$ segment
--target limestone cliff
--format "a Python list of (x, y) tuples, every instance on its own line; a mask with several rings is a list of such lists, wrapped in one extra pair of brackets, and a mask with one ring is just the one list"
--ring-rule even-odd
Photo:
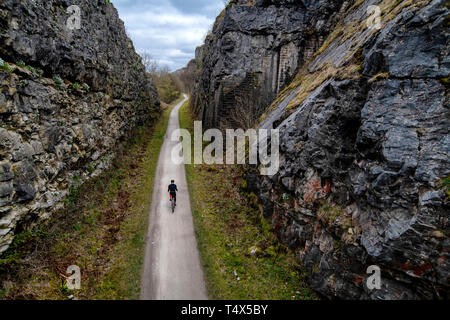
[(240, 127), (253, 125), (282, 89), (293, 79), (299, 66), (312, 56), (339, 16), (343, 1), (296, 1), (292, 0), (278, 1), (257, 0), (253, 1), (233, 1), (220, 15), (215, 22), (212, 33), (205, 39), (205, 45), (197, 50), (196, 55), (197, 64), (200, 72), (197, 89), (191, 101), (205, 127)]
[[(0, 2), (0, 253), (6, 250), (16, 232), (21, 230), (24, 226), (47, 217), (75, 187), (90, 177), (97, 175), (108, 166), (114, 156), (115, 144), (136, 126), (148, 123), (159, 115), (159, 100), (154, 84), (146, 75), (140, 58), (136, 53), (115, 8), (109, 1), (73, 0), (36, 0), (32, 1), (4, 0)], [(77, 11), (69, 9), (73, 5), (79, 6), (79, 29), (73, 19)]]
[[(450, 275), (449, 250), (450, 119), (448, 85), (450, 69), (449, 51), (448, 2), (443, 0), (421, 1), (368, 0), (350, 1), (306, 1), (234, 1), (217, 20), (213, 33), (198, 51), (197, 62), (199, 67), (194, 107), (207, 126), (236, 125), (234, 115), (250, 113), (255, 120), (260, 117), (259, 128), (279, 128), (281, 145), (280, 171), (272, 177), (260, 176), (253, 167), (246, 174), (248, 188), (258, 196), (263, 215), (270, 220), (280, 240), (290, 246), (308, 271), (309, 285), (325, 297), (345, 299), (420, 299), (449, 298), (449, 279)], [(380, 266), (383, 286), (378, 290), (371, 290), (366, 286), (367, 268), (372, 265)], [(380, 12), (379, 22), (369, 13)]]

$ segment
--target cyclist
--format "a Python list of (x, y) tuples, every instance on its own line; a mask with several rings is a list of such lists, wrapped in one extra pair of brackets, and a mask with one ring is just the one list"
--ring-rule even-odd
[(178, 192), (177, 185), (176, 185), (174, 180), (171, 180), (171, 184), (168, 187), (168, 191), (170, 194), (170, 199), (174, 198), (174, 204), (176, 207), (176, 192)]

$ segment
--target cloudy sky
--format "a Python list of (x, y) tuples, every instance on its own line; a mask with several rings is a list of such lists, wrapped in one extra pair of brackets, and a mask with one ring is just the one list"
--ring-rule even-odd
[(112, 0), (114, 6), (118, 9), (120, 17), (124, 21), (129, 35), (132, 39), (138, 53), (147, 51), (162, 65), (167, 65), (172, 71), (184, 67), (190, 59), (194, 57), (196, 47), (202, 44), (208, 30), (224, 6), (223, 0)]

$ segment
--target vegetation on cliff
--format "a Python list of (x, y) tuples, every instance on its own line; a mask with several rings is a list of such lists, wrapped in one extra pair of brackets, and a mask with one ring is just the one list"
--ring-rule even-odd
[[(127, 139), (121, 142), (111, 168), (100, 175), (81, 185), (74, 186), (66, 200), (66, 207), (56, 212), (51, 220), (32, 229), (24, 231), (17, 235), (11, 247), (0, 261), (0, 299), (67, 299), (71, 294), (76, 299), (139, 299), (139, 293), (145, 241), (156, 167), (168, 120), (172, 106), (167, 106), (161, 118), (156, 124), (149, 123), (132, 131)], [(81, 290), (69, 291), (66, 285), (66, 268), (70, 265), (77, 265), (82, 269)]]
[[(285, 246), (276, 240), (269, 223), (262, 217), (254, 194), (248, 194), (245, 190), (245, 182), (242, 178), (242, 168), (235, 166), (219, 165), (215, 166), (197, 165), (186, 165), (186, 171), (197, 239), (206, 277), (209, 294), (212, 299), (240, 299), (307, 300), (316, 298), (313, 292), (305, 286), (305, 272), (298, 263), (294, 253)], [(187, 103), (180, 110), (180, 126), (193, 132), (193, 121)]]
[(67, 24), (71, 16), (67, 13), (68, 1), (44, 0), (29, 1), (7, 0), (0, 2), (0, 67), (0, 254), (7, 250), (16, 234), (51, 217), (52, 212), (61, 207), (73, 188), (108, 169), (114, 157), (118, 141), (129, 134), (134, 128), (157, 119), (160, 113), (160, 103), (154, 82), (146, 75), (142, 60), (136, 52), (113, 5), (103, 1), (79, 0), (76, 4), (84, 10), (79, 28), (69, 28)]
[[(192, 108), (207, 128), (222, 125), (235, 126), (232, 116), (236, 108), (241, 115), (261, 116), (251, 103), (262, 107), (265, 111), (256, 126), (265, 129), (280, 129), (280, 171), (272, 177), (262, 176), (255, 169), (245, 173), (248, 190), (256, 194), (264, 216), (271, 221), (278, 239), (292, 248), (308, 273), (307, 280), (312, 289), (331, 299), (447, 299), (449, 294), (448, 278), (450, 273), (448, 258), (449, 222), (444, 217), (449, 210), (447, 181), (449, 174), (448, 80), (450, 69), (448, 57), (448, 1), (440, 0), (400, 1), (390, 0), (368, 1), (277, 1), (232, 1), (218, 18), (212, 33), (197, 51), (198, 74)], [(367, 270), (373, 264), (382, 269), (382, 287), (378, 291), (366, 287)], [(251, 102), (243, 104), (238, 102), (246, 99)], [(284, 16), (279, 22), (273, 17)]]

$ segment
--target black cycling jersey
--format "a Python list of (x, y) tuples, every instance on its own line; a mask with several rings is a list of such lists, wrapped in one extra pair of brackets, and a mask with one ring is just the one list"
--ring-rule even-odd
[(173, 194), (176, 194), (174, 193), (178, 192), (177, 185), (175, 184), (170, 184), (168, 187), (168, 191)]

